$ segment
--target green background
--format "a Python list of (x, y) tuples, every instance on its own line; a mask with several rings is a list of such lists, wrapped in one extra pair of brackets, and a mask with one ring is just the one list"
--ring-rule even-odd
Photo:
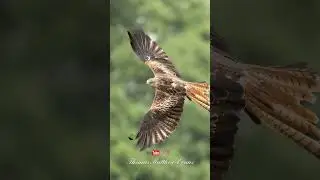
[(0, 1), (0, 17), (1, 21), (0, 36), (0, 85), (0, 180), (72, 180), (107, 179), (108, 165), (108, 145), (106, 140), (108, 132), (108, 101), (106, 97), (108, 92), (108, 49), (106, 45), (108, 41), (108, 13), (104, 2), (80, 0), (66, 1), (54, 1), (32, 0), (28, 1)]

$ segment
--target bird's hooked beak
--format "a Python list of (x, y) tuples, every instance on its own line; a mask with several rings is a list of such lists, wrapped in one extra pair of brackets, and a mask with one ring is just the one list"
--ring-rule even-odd
[(146, 84), (151, 85), (153, 84), (154, 80), (155, 79), (151, 78), (147, 80), (146, 83)]

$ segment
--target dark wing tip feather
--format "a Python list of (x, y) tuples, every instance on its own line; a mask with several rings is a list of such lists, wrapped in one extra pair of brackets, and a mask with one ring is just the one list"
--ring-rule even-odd
[(176, 129), (177, 125), (177, 123), (163, 122), (159, 122), (159, 123), (151, 127), (150, 128), (150, 129), (141, 128), (137, 134), (136, 139), (138, 139), (137, 143), (137, 147), (142, 151), (147, 148), (148, 148), (153, 145), (161, 143), (167, 138), (169, 137), (172, 132)]
[(127, 31), (130, 41), (131, 46), (133, 50), (136, 54), (141, 60), (145, 61), (156, 58), (162, 53), (162, 49), (158, 46), (156, 42), (151, 39), (143, 30), (139, 29), (135, 30)]
[(145, 54), (146, 51), (144, 47), (146, 43), (146, 39), (148, 41), (150, 41), (150, 38), (141, 30), (134, 30), (130, 31), (127, 31), (130, 40), (130, 44), (133, 50), (136, 54), (141, 60), (146, 60), (147, 58)]
[(228, 48), (223, 38), (217, 34), (217, 33), (213, 27), (211, 27), (210, 32), (210, 44), (211, 48), (216, 48), (226, 52), (228, 52)]
[(177, 127), (178, 126), (183, 109), (182, 110), (184, 99), (182, 98), (178, 104), (165, 113), (163, 114), (159, 114), (159, 112), (154, 112), (156, 111), (151, 110), (145, 115), (143, 120), (141, 123), (140, 128), (136, 136), (137, 142), (137, 146), (140, 150), (141, 151), (153, 145), (162, 143), (164, 141), (174, 132)]

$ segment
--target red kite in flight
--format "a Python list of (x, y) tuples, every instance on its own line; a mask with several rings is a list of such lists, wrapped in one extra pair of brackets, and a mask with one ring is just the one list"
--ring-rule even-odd
[(141, 30), (128, 31), (131, 46), (136, 55), (152, 70), (154, 77), (147, 80), (146, 83), (155, 89), (155, 94), (153, 102), (149, 110), (145, 115), (141, 123), (140, 128), (135, 139), (138, 139), (137, 145), (141, 150), (164, 141), (177, 127), (180, 120), (183, 109), (185, 97), (209, 111), (210, 107), (209, 95), (210, 85), (205, 82), (188, 82), (181, 79), (179, 74), (169, 57), (166, 54), (160, 46)]

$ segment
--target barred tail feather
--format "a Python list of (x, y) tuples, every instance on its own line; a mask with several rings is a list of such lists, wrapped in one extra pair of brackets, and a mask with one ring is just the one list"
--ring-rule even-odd
[(201, 106), (205, 109), (209, 111), (210, 109), (210, 98), (209, 94), (210, 90), (210, 86), (209, 84), (205, 82), (199, 83), (192, 82), (188, 82), (186, 85), (186, 91), (187, 97), (197, 104)]

